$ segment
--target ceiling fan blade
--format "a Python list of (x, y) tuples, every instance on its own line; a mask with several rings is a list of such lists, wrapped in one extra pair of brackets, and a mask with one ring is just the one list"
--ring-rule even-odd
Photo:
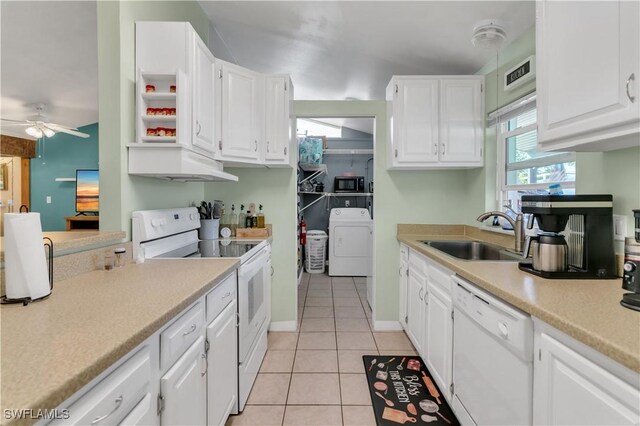
[(16, 120), (14, 123), (14, 120), (11, 120), (11, 122), (1, 124), (3, 125), (1, 126), (30, 126), (33, 124), (29, 123), (19, 122)]
[(60, 127), (56, 126), (56, 128), (51, 128), (51, 130), (53, 130), (57, 132), (64, 133), (83, 138), (88, 138), (91, 136), (88, 134), (84, 133), (74, 130)]
[(55, 131), (57, 131), (60, 129), (75, 130), (77, 131), (78, 129), (76, 128), (65, 126), (59, 124), (53, 123), (42, 123), (46, 126)]
[(20, 123), (29, 124), (28, 121), (24, 120), (16, 120), (12, 119), (0, 118), (0, 120), (10, 122)]

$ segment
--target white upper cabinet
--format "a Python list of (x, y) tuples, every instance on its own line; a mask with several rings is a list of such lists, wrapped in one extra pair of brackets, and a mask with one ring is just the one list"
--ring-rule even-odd
[(387, 100), (391, 101), (389, 107), (389, 130), (388, 169), (414, 169), (477, 167), (482, 166), (482, 152), (484, 141), (484, 100), (482, 92), (484, 78), (480, 76), (401, 76), (393, 77), (387, 88)]
[(206, 151), (211, 153), (215, 153), (214, 132), (214, 113), (215, 79), (215, 61), (213, 56), (204, 43), (194, 32), (194, 53), (193, 80), (194, 82), (192, 94), (193, 102), (192, 126), (193, 130), (193, 145)]
[(224, 161), (241, 161), (247, 163), (260, 163), (263, 156), (262, 119), (260, 115), (264, 110), (261, 104), (263, 100), (261, 93), (263, 77), (257, 73), (242, 67), (219, 60), (220, 66), (221, 92), (220, 96), (221, 130), (218, 142), (218, 159)]
[(265, 76), (265, 164), (269, 166), (291, 166), (290, 159), (291, 144), (293, 131), (292, 120), (290, 112), (291, 102), (293, 99), (293, 88), (289, 76), (281, 75), (283, 76)]
[(539, 150), (552, 150), (603, 151), (638, 145), (640, 126), (640, 3), (633, 1), (566, 2), (537, 1), (536, 23), (538, 134)]
[(482, 78), (466, 79), (441, 79), (440, 84), (440, 161), (446, 163), (471, 163), (475, 165), (482, 162), (482, 156), (484, 137), (483, 114), (483, 98), (482, 83)]

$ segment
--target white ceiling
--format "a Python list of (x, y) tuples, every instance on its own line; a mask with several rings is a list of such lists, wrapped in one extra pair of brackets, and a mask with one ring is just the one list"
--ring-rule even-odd
[[(95, 1), (68, 2), (54, 1), (10, 1), (2, 0), (0, 5), (1, 21), (1, 114), (3, 118), (24, 119), (35, 114), (35, 104), (42, 102), (48, 106), (46, 112), (51, 122), (76, 127), (98, 122), (97, 15)], [(26, 137), (25, 133), (12, 127), (3, 126), (2, 133)]]
[(218, 57), (263, 73), (288, 73), (292, 75), (296, 99), (338, 100), (349, 99), (371, 100), (384, 98), (386, 85), (392, 75), (413, 74), (473, 74), (494, 57), (495, 53), (475, 48), (470, 42), (475, 22), (493, 17), (505, 23), (508, 36), (507, 43), (515, 39), (534, 24), (535, 6), (534, 1), (409, 1), (304, 1), (296, 2), (254, 1), (199, 1), (217, 33), (210, 37), (214, 54)]

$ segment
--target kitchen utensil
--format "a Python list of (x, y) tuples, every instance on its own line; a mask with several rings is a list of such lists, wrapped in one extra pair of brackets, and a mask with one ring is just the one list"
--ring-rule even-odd
[(395, 409), (387, 407), (385, 407), (382, 417), (383, 419), (398, 423), (404, 424), (408, 421), (412, 423), (416, 423), (417, 419), (413, 417), (408, 416), (405, 412)]
[(380, 380), (386, 381), (388, 377), (388, 373), (385, 371), (378, 371), (376, 374), (376, 378)]
[(375, 357), (371, 362), (371, 364), (368, 370), (369, 371), (371, 371), (374, 365), (376, 364), (377, 360)]
[(437, 418), (437, 417), (426, 414), (421, 416), (421, 420), (428, 423), (431, 422), (439, 420)]
[(403, 370), (403, 364), (406, 358), (407, 357), (403, 357), (399, 365), (397, 366), (396, 367), (397, 370)]
[(392, 401), (388, 399), (378, 392), (375, 392), (375, 394), (384, 400), (386, 405), (390, 407), (393, 407), (394, 405), (393, 401)]
[(416, 414), (417, 416), (417, 410), (414, 404), (413, 403), (409, 403), (408, 405), (407, 403), (407, 411), (411, 414), (415, 416)]
[(379, 381), (374, 383), (374, 388), (379, 391), (386, 393), (388, 389), (388, 386), (383, 382), (382, 382)]
[(440, 404), (441, 404), (439, 391), (433, 382), (431, 378), (426, 375), (424, 371), (422, 371), (422, 377), (425, 384), (431, 396), (435, 398), (439, 405)]
[(439, 412), (439, 406), (435, 402), (428, 400), (421, 400), (419, 403), (421, 409), (430, 414), (436, 414), (442, 418), (443, 420), (449, 424), (451, 424), (451, 421), (449, 420), (441, 414)]
[(385, 362), (378, 363), (378, 368), (384, 368), (384, 366), (389, 363), (390, 363), (395, 360), (395, 357), (394, 357), (389, 360)]
[(420, 361), (419, 361), (415, 359), (409, 359), (407, 363), (407, 368), (411, 370), (418, 371), (420, 371)]

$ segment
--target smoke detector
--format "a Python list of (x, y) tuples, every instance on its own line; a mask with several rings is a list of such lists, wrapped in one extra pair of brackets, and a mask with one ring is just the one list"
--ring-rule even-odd
[(498, 50), (506, 39), (506, 31), (501, 21), (494, 19), (488, 19), (486, 20), (480, 21), (475, 25), (471, 41), (474, 46), (485, 49)]

